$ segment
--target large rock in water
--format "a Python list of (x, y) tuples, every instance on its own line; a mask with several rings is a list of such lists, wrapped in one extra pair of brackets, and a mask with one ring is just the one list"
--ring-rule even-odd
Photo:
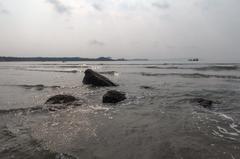
[(113, 90), (111, 90), (107, 92), (103, 97), (103, 103), (117, 103), (126, 99), (125, 93)]
[(87, 69), (85, 72), (85, 76), (83, 80), (83, 84), (91, 85), (96, 86), (117, 86), (117, 85), (109, 80), (109, 79), (90, 69)]
[(50, 98), (46, 101), (46, 104), (62, 104), (71, 103), (77, 100), (76, 98), (70, 95), (58, 95), (54, 96)]

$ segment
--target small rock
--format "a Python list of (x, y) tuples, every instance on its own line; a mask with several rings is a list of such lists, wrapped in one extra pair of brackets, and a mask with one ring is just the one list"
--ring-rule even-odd
[(205, 108), (211, 108), (211, 107), (214, 102), (210, 100), (202, 98), (196, 98), (192, 99), (192, 102), (198, 103), (199, 105), (204, 107)]
[(107, 92), (103, 97), (103, 103), (117, 103), (126, 99), (125, 93), (113, 90), (111, 90)]
[(152, 87), (148, 86), (140, 86), (141, 89), (154, 89)]
[(85, 72), (85, 76), (83, 80), (83, 84), (97, 86), (117, 86), (116, 84), (109, 80), (109, 79), (90, 69), (87, 69)]
[(71, 103), (77, 100), (76, 98), (70, 95), (58, 95), (54, 96), (50, 98), (46, 101), (46, 104), (62, 104)]

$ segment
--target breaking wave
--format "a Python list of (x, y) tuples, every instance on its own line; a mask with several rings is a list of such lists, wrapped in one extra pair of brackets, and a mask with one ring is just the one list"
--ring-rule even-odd
[(226, 75), (211, 75), (207, 74), (195, 73), (150, 73), (142, 72), (141, 75), (146, 76), (180, 76), (186, 78), (215, 78), (230, 79), (240, 79), (240, 76)]
[(204, 67), (195, 68), (195, 70), (206, 71), (210, 70), (213, 71), (224, 71), (229, 70), (227, 71), (233, 70), (237, 70), (240, 68), (238, 66), (232, 65), (218, 65), (214, 66), (210, 66)]
[(171, 66), (167, 67), (153, 66), (148, 66), (144, 68), (153, 69), (191, 69), (199, 71), (228, 71), (239, 70), (239, 67), (235, 65), (213, 65), (215, 66), (211, 66), (195, 67), (187, 67)]
[(27, 71), (33, 71), (46, 72), (53, 72), (66, 73), (76, 73), (79, 71), (75, 70), (47, 70), (33, 69), (27, 69)]

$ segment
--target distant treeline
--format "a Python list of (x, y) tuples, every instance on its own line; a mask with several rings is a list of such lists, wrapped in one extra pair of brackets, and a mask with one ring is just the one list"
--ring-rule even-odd
[(88, 58), (72, 57), (0, 57), (0, 62), (4, 62), (19, 61), (42, 61), (40, 62), (49, 61), (127, 61), (124, 59), (113, 59), (110, 57), (106, 57), (92, 58)]

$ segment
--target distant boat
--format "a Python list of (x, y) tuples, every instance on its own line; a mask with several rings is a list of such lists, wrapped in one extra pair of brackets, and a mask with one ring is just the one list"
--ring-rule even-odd
[(196, 61), (196, 62), (200, 60), (197, 58), (191, 58), (193, 59), (188, 59), (188, 61)]

